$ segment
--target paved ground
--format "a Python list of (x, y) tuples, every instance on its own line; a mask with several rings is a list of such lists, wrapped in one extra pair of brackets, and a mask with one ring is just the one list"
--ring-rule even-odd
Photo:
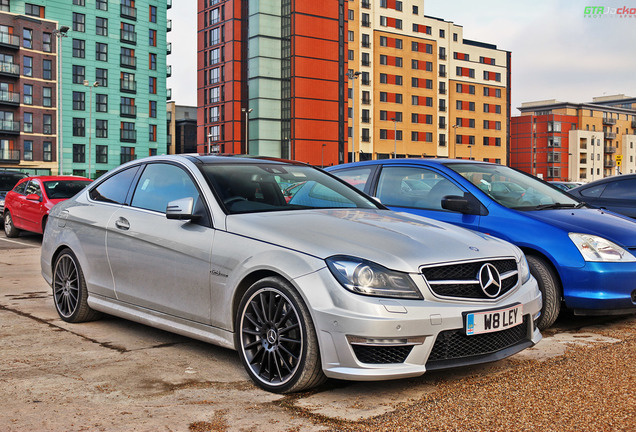
[(39, 236), (31, 235), (9, 240), (0, 233), (0, 431), (315, 431), (338, 430), (372, 431), (521, 430), (636, 430), (636, 318), (562, 318), (539, 345), (508, 359), (490, 365), (428, 374), (416, 379), (375, 383), (353, 383), (330, 381), (318, 391), (292, 396), (276, 396), (257, 389), (248, 379), (235, 352), (111, 317), (92, 323), (73, 325), (59, 320), (53, 307), (51, 293), (39, 273)]

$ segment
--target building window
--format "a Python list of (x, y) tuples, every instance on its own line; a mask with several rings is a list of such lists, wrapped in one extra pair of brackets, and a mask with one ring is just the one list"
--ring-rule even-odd
[(128, 117), (132, 117), (136, 116), (136, 112), (135, 99), (127, 97), (120, 97), (120, 115)]
[(108, 121), (106, 120), (98, 120), (100, 119), (96, 120), (96, 137), (99, 138), (107, 138), (108, 136)]
[(83, 118), (73, 118), (73, 136), (81, 136), (81, 137), (85, 136), (85, 119)]
[(23, 29), (23, 47), (26, 48), (32, 49), (33, 48), (32, 43), (32, 30), (28, 29), (24, 28), (26, 29)]
[(85, 0), (73, 0), (73, 5), (84, 6), (85, 6)]
[(43, 87), (42, 90), (43, 106), (46, 107), (52, 107), (52, 88), (48, 87)]
[(33, 85), (28, 84), (24, 84), (23, 89), (23, 103), (26, 105), (32, 105), (33, 103)]
[(104, 10), (104, 11), (108, 10), (108, 0), (96, 0), (96, 9), (100, 10)]
[(134, 147), (121, 147), (120, 159), (120, 163), (124, 164), (122, 163), (128, 162), (135, 159), (135, 156)]
[(108, 110), (108, 95), (106, 94), (97, 94), (96, 97), (96, 112), (107, 112)]
[(135, 30), (135, 25), (121, 22), (120, 39), (121, 41), (129, 43), (136, 44), (137, 40), (137, 36)]
[(28, 77), (32, 77), (33, 75), (33, 58), (28, 56), (24, 56), (23, 59), (23, 75), (24, 75)]
[(104, 61), (104, 62), (108, 61), (108, 45), (104, 43), (96, 43), (96, 60), (99, 61)]
[(134, 49), (122, 47), (120, 49), (120, 65), (125, 67), (132, 68), (136, 68), (136, 58), (134, 57), (135, 53)]
[(149, 55), (149, 69), (152, 70), (156, 70), (157, 68), (157, 54), (151, 53)]
[(85, 94), (86, 93), (82, 92), (73, 91), (72, 96), (73, 94), (73, 110), (85, 110)]
[(0, 11), (9, 12), (10, 12), (10, 0), (0, 0)]
[(73, 144), (73, 162), (76, 163), (84, 163), (85, 161), (85, 145), (83, 144)]
[(157, 140), (157, 126), (155, 125), (150, 125), (149, 130), (149, 141), (154, 142), (158, 141)]
[(33, 113), (26, 112), (23, 114), (24, 132), (27, 133), (32, 133), (33, 131)]
[(108, 147), (104, 145), (97, 145), (96, 148), (96, 163), (108, 163)]
[(32, 161), (33, 159), (33, 141), (29, 140), (25, 140), (24, 143), (24, 152), (23, 159), (26, 161)]
[(52, 61), (50, 60), (45, 60), (47, 59), (43, 60), (43, 71), (42, 75), (43, 79), (50, 80), (52, 79)]
[(96, 70), (96, 82), (97, 80), (99, 86), (103, 87), (107, 87), (108, 85), (108, 69), (98, 68)]
[(149, 22), (156, 23), (157, 21), (157, 8), (158, 7), (150, 5), (152, 6), (149, 6)]
[(49, 135), (53, 134), (52, 123), (52, 115), (48, 114), (44, 114), (43, 117), (43, 134)]
[(96, 34), (102, 36), (108, 36), (108, 20), (107, 18), (97, 17), (96, 20)]
[(136, 135), (135, 124), (131, 122), (121, 122), (121, 134), (120, 138), (125, 141), (132, 142), (136, 142)]
[(155, 77), (149, 77), (149, 93), (152, 94), (157, 94), (157, 78)]
[(44, 7), (26, 3), (25, 6), (25, 15), (33, 16), (37, 17), (44, 18), (45, 14), (44, 13)]
[(77, 39), (73, 39), (73, 57), (80, 58), (85, 58), (85, 41), (83, 40)]
[(152, 118), (156, 118), (157, 116), (157, 102), (155, 101), (149, 101), (149, 117)]
[(153, 47), (156, 47), (157, 45), (157, 31), (152, 29), (150, 29), (149, 32), (149, 45)]
[(52, 161), (52, 143), (50, 142), (43, 142), (43, 160), (48, 162)]
[(81, 32), (85, 32), (85, 15), (80, 13), (73, 13), (73, 30), (76, 31)]
[(51, 40), (52, 42), (52, 37), (51, 33), (43, 33), (42, 35), (43, 49), (44, 52), (52, 52), (52, 45)]

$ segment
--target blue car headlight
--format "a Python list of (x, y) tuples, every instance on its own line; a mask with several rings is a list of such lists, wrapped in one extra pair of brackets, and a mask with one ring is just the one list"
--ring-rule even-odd
[(576, 246), (585, 260), (591, 262), (636, 262), (636, 257), (623, 248), (612, 242), (604, 238), (595, 235), (578, 233), (569, 233), (570, 238)]
[(381, 297), (385, 297), (409, 299), (421, 299), (423, 298), (418, 288), (407, 273), (390, 270), (382, 266), (369, 261), (357, 258), (345, 256), (335, 256), (326, 259), (327, 266), (338, 282), (350, 291), (359, 294)]

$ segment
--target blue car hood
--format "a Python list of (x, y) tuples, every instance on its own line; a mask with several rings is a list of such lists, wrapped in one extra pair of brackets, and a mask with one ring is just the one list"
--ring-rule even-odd
[(623, 247), (628, 248), (636, 247), (636, 222), (628, 218), (602, 210), (596, 209), (558, 209), (556, 210), (547, 210), (523, 212), (526, 216), (559, 228), (565, 231), (597, 235), (605, 238)]

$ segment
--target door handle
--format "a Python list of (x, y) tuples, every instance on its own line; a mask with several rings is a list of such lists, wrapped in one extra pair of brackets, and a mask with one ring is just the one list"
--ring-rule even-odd
[(119, 229), (124, 230), (128, 230), (130, 227), (130, 225), (128, 220), (122, 217), (121, 217), (115, 222), (115, 226)]

